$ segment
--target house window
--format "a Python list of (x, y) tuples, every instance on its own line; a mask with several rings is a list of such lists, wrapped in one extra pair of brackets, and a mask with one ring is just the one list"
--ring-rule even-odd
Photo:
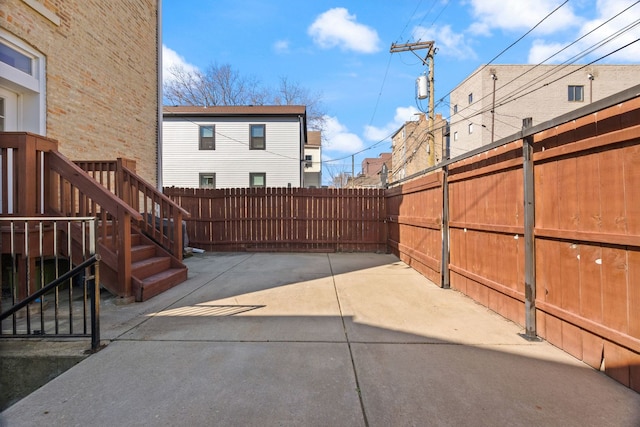
[(262, 188), (266, 187), (266, 173), (250, 173), (250, 187), (253, 188), (258, 188), (262, 187)]
[(255, 150), (263, 150), (266, 148), (265, 137), (265, 124), (251, 124), (250, 127), (250, 149)]
[(471, 134), (473, 133), (473, 123), (469, 123), (468, 128), (468, 133)]
[(199, 150), (215, 150), (215, 127), (212, 125), (205, 126), (199, 126)]
[(4, 99), (4, 122), (3, 127), (4, 131), (26, 131), (46, 135), (46, 106), (45, 95), (46, 91), (45, 56), (6, 31), (0, 28), (0, 88), (0, 98)]
[(312, 159), (313, 161), (312, 155), (305, 155), (305, 168), (309, 168), (312, 167)]
[(453, 106), (453, 112), (455, 115), (458, 111), (458, 106), (457, 104)]
[(458, 139), (458, 133), (456, 130), (454, 133), (454, 141), (457, 141)]
[(468, 96), (468, 103), (471, 104), (473, 103), (473, 95), (471, 92)]
[(573, 102), (583, 102), (584, 100), (584, 86), (580, 86), (570, 85), (568, 87), (568, 101)]
[(215, 189), (216, 182), (215, 177), (216, 177), (215, 173), (200, 173), (199, 176), (199, 186), (200, 188), (204, 188)]
[(11, 47), (4, 44), (0, 44), (0, 61), (27, 74), (32, 75), (32, 68), (33, 62), (32, 58), (16, 50)]

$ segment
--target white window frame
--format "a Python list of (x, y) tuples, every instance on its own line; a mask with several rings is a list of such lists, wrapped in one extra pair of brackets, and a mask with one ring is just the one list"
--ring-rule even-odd
[(5, 45), (31, 58), (33, 62), (31, 75), (0, 61), (0, 86), (18, 94), (18, 109), (17, 113), (18, 131), (27, 131), (46, 136), (46, 60), (45, 56), (5, 30), (0, 28), (0, 43)]
[[(216, 173), (214, 172), (207, 172), (203, 173), (199, 173), (199, 188), (208, 189), (215, 189), (216, 187)], [(207, 186), (203, 185), (203, 178), (208, 178), (211, 177), (213, 182), (213, 186)]]
[[(264, 172), (253, 172), (249, 174), (249, 187), (252, 188), (266, 188), (266, 173)], [(258, 178), (256, 177), (262, 177), (263, 179), (263, 184), (261, 185), (255, 185), (254, 182), (254, 178)]]

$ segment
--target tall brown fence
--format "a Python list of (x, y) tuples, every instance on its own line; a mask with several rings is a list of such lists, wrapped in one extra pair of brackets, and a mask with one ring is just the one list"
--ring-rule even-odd
[(386, 251), (386, 210), (383, 190), (371, 189), (330, 189), (274, 188), (204, 189), (175, 188), (164, 188), (164, 193), (191, 213), (191, 218), (186, 220), (188, 236), (191, 246), (211, 251), (240, 251), (245, 250), (260, 251), (346, 251), (375, 252)]
[(389, 247), (399, 258), (431, 280), (436, 283), (440, 283), (442, 241), (442, 209), (443, 203), (442, 172), (436, 172), (419, 178), (404, 185), (387, 190), (386, 195), (387, 200)]
[(387, 247), (414, 268), (442, 287), (451, 286), (506, 317), (524, 326), (528, 338), (540, 336), (597, 369), (603, 366), (607, 375), (640, 392), (640, 95), (640, 85), (625, 92), (537, 126), (451, 161), (388, 190), (272, 189), (201, 190), (166, 188), (165, 193), (193, 214), (187, 222), (192, 245), (211, 250), (385, 251)]
[[(486, 306), (512, 320), (597, 369), (603, 366), (607, 375), (640, 392), (640, 100), (637, 87), (615, 98), (586, 109), (593, 110), (540, 125), (511, 140), (500, 141), (482, 152), (448, 163), (447, 167), (388, 190), (389, 244), (395, 253), (435, 282), (456, 288)], [(438, 247), (444, 247), (444, 261)]]

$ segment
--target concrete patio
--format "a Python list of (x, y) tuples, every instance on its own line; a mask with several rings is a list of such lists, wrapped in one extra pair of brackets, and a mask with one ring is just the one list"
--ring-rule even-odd
[(136, 425), (257, 426), (640, 426), (640, 395), (545, 342), (528, 342), (521, 337), (522, 329), (454, 290), (442, 290), (392, 255), (370, 254), (299, 254), (235, 253), (195, 255), (187, 260), (190, 280), (144, 303), (118, 305), (114, 299), (104, 300), (101, 313), (102, 338), (108, 345), (3, 412), (0, 419), (6, 426), (131, 426)]

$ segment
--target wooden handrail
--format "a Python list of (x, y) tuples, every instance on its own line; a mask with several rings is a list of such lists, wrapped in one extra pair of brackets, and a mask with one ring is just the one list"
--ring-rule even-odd
[[(127, 203), (143, 213), (143, 217), (140, 223), (140, 228), (149, 236), (179, 260), (183, 258), (183, 232), (182, 228), (183, 218), (190, 218), (190, 213), (159, 191), (155, 187), (128, 168), (118, 158), (118, 191)], [(165, 226), (164, 220), (168, 221)]]
[(137, 181), (144, 186), (145, 190), (152, 193), (162, 201), (167, 203), (176, 209), (180, 211), (185, 218), (190, 218), (191, 216), (190, 212), (186, 210), (172, 200), (138, 175), (127, 168), (123, 167), (124, 173), (125, 171), (126, 180)]
[(89, 177), (83, 170), (60, 153), (52, 150), (49, 154), (49, 160), (50, 168), (64, 178), (72, 182), (75, 187), (102, 207), (116, 217), (118, 212), (126, 212), (133, 218), (138, 221), (142, 220), (143, 216), (136, 210), (107, 190), (104, 186), (96, 185), (96, 181)]

